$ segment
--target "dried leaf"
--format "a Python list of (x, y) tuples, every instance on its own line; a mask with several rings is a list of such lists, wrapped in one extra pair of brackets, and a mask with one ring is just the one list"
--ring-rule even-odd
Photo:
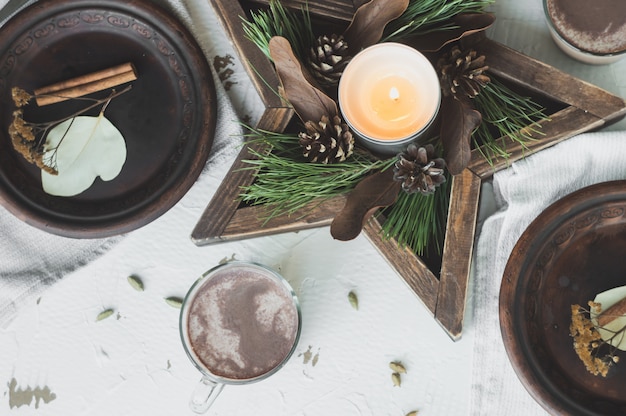
[(440, 135), (444, 150), (444, 157), (448, 170), (452, 175), (456, 175), (462, 172), (467, 166), (471, 158), (471, 135), (476, 128), (480, 125), (482, 118), (481, 113), (472, 108), (469, 103), (455, 99), (451, 96), (442, 98), (441, 117), (442, 118)]
[(393, 181), (393, 169), (387, 169), (386, 171), (378, 172), (367, 177), (359, 182), (349, 196), (343, 209), (333, 220), (330, 227), (331, 235), (336, 239), (344, 241), (350, 240), (356, 238), (360, 233), (365, 222), (377, 209), (391, 205), (396, 201), (399, 192), (401, 188), (400, 182)]
[(44, 161), (53, 158), (58, 174), (54, 175), (42, 170), (41, 177), (44, 191), (51, 195), (67, 197), (77, 195), (89, 188), (98, 176), (105, 181), (109, 181), (115, 178), (120, 172), (126, 160), (126, 146), (124, 138), (117, 128), (102, 113), (98, 116), (79, 116), (64, 122), (52, 128), (46, 137)]
[(430, 32), (424, 35), (416, 37), (409, 42), (411, 46), (423, 52), (434, 52), (438, 51), (446, 45), (459, 40), (473, 34), (481, 32), (489, 28), (495, 22), (495, 15), (490, 13), (466, 13), (457, 15), (453, 20), (454, 24), (457, 28), (450, 30)]
[(294, 54), (289, 42), (285, 37), (275, 36), (270, 40), (269, 44), (270, 54), (275, 65), (278, 76), (282, 84), (286, 98), (290, 103), (303, 122), (311, 121), (318, 122), (324, 114), (332, 118), (339, 113), (335, 101), (310, 83), (305, 75), (305, 71), (300, 63)]
[(381, 38), (384, 30), (387, 24), (401, 16), (408, 6), (410, 0), (372, 0), (367, 3), (359, 7), (355, 13), (351, 23), (344, 33), (344, 37), (352, 54), (356, 54), (361, 50), (378, 42)]

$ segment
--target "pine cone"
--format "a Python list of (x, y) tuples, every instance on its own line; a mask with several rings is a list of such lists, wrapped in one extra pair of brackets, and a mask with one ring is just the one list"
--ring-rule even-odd
[(485, 73), (489, 67), (485, 65), (485, 55), (478, 56), (475, 50), (470, 50), (466, 52), (462, 52), (458, 46), (454, 46), (449, 53), (444, 55), (438, 60), (437, 65), (440, 75), (440, 80), (444, 95), (452, 95), (460, 99), (459, 94), (472, 99), (480, 93), (480, 89), (489, 83), (490, 79)]
[(348, 46), (343, 36), (334, 34), (330, 36), (325, 35), (318, 37), (314, 45), (311, 47), (309, 55), (309, 64), (312, 69), (313, 76), (324, 86), (332, 86), (337, 85), (342, 74), (351, 57), (348, 54)]
[(398, 159), (394, 166), (394, 180), (402, 182), (402, 189), (408, 193), (420, 192), (424, 194), (430, 194), (434, 192), (436, 187), (446, 181), (444, 173), (445, 161), (441, 158), (436, 158), (433, 145), (428, 144), (423, 147), (419, 147), (414, 144), (410, 144), (405, 152), (397, 155)]
[(354, 139), (347, 125), (343, 122), (339, 116), (334, 116), (331, 122), (325, 114), (317, 124), (308, 120), (305, 124), (306, 132), (299, 133), (299, 142), (303, 149), (303, 155), (311, 162), (329, 164), (343, 161), (352, 154), (354, 143)]

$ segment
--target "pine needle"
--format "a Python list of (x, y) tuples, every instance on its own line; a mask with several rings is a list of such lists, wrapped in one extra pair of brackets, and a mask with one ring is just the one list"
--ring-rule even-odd
[(299, 13), (293, 12), (287, 9), (277, 0), (271, 0), (267, 10), (261, 10), (256, 13), (251, 11), (251, 21), (242, 17), (243, 29), (246, 36), (251, 41), (270, 59), (269, 44), (270, 39), (275, 36), (281, 36), (286, 38), (290, 43), (294, 52), (299, 59), (303, 60), (302, 54), (309, 49), (314, 42), (315, 37), (313, 32), (311, 20), (308, 8), (303, 6)]
[(450, 187), (451, 179), (448, 175), (446, 182), (439, 186), (433, 194), (427, 195), (419, 193), (411, 194), (400, 192), (398, 200), (390, 209), (382, 226), (382, 233), (384, 238), (394, 238), (398, 243), (400, 247), (408, 247), (419, 256), (429, 254), (429, 247), (435, 247), (438, 255), (442, 252), (450, 195)]
[(249, 169), (258, 170), (253, 184), (242, 188), (241, 199), (251, 205), (266, 204), (269, 209), (269, 219), (273, 217), (293, 213), (317, 199), (321, 202), (332, 197), (349, 192), (369, 173), (389, 167), (395, 160), (373, 160), (364, 153), (357, 152), (344, 162), (335, 164), (310, 163), (302, 156), (297, 135), (253, 130), (248, 139), (264, 142), (272, 147), (272, 152), (266, 153), (252, 152), (254, 159), (246, 160)]
[(411, 36), (417, 36), (436, 31), (442, 31), (455, 29), (456, 27), (452, 21), (453, 17), (461, 13), (479, 13), (484, 11), (486, 7), (492, 4), (496, 0), (450, 0), (446, 1), (438, 0), (411, 0), (405, 12), (397, 19), (393, 21), (388, 25), (382, 41), (398, 41)]
[(517, 143), (526, 149), (526, 143), (531, 140), (535, 140), (543, 134), (538, 121), (545, 118), (544, 108), (528, 97), (524, 97), (516, 93), (495, 79), (494, 79), (473, 99), (477, 109), (482, 115), (483, 121), (474, 133), (473, 138), (475, 147), (479, 149), (488, 162), (492, 164), (498, 158), (507, 159), (511, 154), (505, 149), (509, 143)]

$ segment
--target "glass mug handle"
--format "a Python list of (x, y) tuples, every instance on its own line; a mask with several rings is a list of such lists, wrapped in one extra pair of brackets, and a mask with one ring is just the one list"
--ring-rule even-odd
[(189, 402), (191, 409), (195, 412), (200, 414), (206, 412), (213, 403), (223, 389), (225, 384), (215, 382), (205, 377), (203, 377), (193, 392)]

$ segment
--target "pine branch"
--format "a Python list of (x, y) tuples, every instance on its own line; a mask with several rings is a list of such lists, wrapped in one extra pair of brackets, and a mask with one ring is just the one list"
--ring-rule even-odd
[(312, 46), (315, 38), (313, 32), (311, 20), (308, 8), (303, 6), (299, 13), (293, 12), (283, 7), (279, 0), (271, 0), (267, 10), (261, 10), (256, 13), (252, 12), (250, 21), (241, 16), (243, 27), (246, 37), (250, 40), (270, 59), (269, 44), (270, 39), (274, 36), (281, 36), (286, 38), (290, 43), (297, 57), (301, 60), (306, 57), (300, 56)]
[(349, 192), (368, 173), (389, 167), (395, 160), (372, 160), (367, 154), (358, 152), (344, 162), (335, 164), (326, 164), (310, 163), (303, 158), (297, 135), (252, 130), (248, 137), (251, 141), (261, 141), (272, 147), (272, 152), (266, 153), (253, 152), (254, 159), (246, 160), (249, 169), (258, 170), (254, 183), (242, 189), (241, 200), (252, 205), (266, 204), (270, 210), (269, 218), (280, 215), (291, 214), (317, 199), (323, 200)]
[(417, 36), (436, 31), (440, 31), (451, 30), (456, 28), (452, 21), (453, 17), (461, 13), (477, 13), (484, 12), (485, 8), (493, 3), (496, 0), (451, 0), (447, 1), (437, 0), (411, 0), (405, 12), (397, 19), (389, 24), (383, 37), (383, 41), (398, 41), (411, 36)]
[(510, 155), (506, 148), (508, 143), (519, 143), (524, 149), (528, 141), (537, 139), (537, 136), (543, 135), (538, 120), (545, 119), (544, 108), (528, 97), (523, 97), (493, 78), (474, 100), (476, 108), (482, 115), (483, 121), (473, 135), (475, 147), (479, 149), (488, 162), (492, 163), (499, 158), (507, 159)]
[(450, 196), (450, 187), (451, 179), (448, 175), (446, 182), (437, 188), (434, 194), (426, 195), (419, 193), (409, 194), (405, 192), (400, 192), (398, 200), (389, 210), (386, 218), (382, 226), (382, 233), (384, 238), (394, 238), (400, 247), (410, 247), (419, 257), (429, 253), (429, 248), (435, 247), (439, 255), (442, 251)]

